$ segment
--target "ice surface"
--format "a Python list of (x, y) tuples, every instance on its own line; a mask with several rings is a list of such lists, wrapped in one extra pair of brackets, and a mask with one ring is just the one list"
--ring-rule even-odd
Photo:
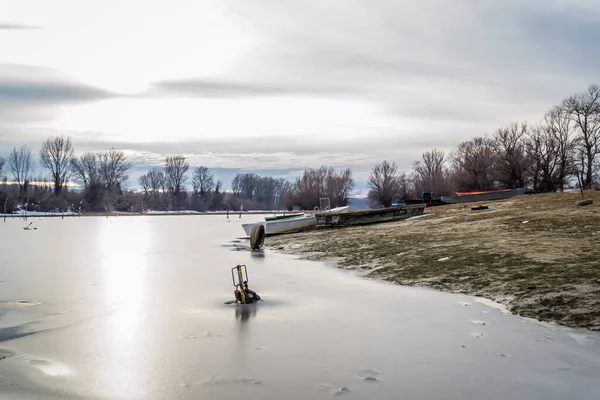
[[(567, 329), (513, 316), (495, 302), (466, 296), (388, 284), (362, 278), (327, 265), (269, 252), (235, 251), (245, 243), (236, 242), (240, 224), (254, 217), (246, 214), (229, 225), (225, 216), (206, 216), (42, 218), (34, 235), (22, 229), (23, 221), (14, 218), (0, 224), (0, 346), (6, 355), (0, 362), (0, 375), (9, 398), (48, 399), (106, 398), (157, 399), (327, 399), (337, 395), (345, 399), (385, 398), (502, 399), (596, 399), (600, 386), (600, 335), (585, 330)], [(265, 301), (255, 306), (224, 305), (234, 297), (231, 270), (238, 263), (247, 265), (250, 285)]]

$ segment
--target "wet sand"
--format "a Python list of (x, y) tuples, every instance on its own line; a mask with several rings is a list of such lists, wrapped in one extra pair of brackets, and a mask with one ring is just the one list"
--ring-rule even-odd
[[(37, 231), (24, 231), (19, 220), (0, 223), (0, 318), (0, 398), (23, 399), (284, 399), (326, 399), (336, 395), (348, 399), (433, 398), (456, 399), (596, 399), (600, 386), (600, 334), (543, 323), (510, 315), (497, 306), (472, 297), (369, 280), (320, 262), (306, 261), (267, 250), (259, 254), (248, 251), (243, 241), (235, 241), (242, 231), (239, 224), (252, 218), (228, 222), (225, 217), (185, 218), (171, 217), (45, 219), (36, 223)], [(247, 264), (251, 286), (265, 301), (255, 306), (227, 306), (222, 303), (232, 298), (231, 268), (240, 263)]]
[[(586, 198), (592, 198), (595, 204), (582, 207), (574, 204), (582, 198), (580, 193), (525, 195), (509, 199), (483, 203), (469, 203), (427, 208), (424, 216), (408, 221), (296, 234), (269, 238), (266, 243), (273, 250), (300, 255), (309, 260), (333, 260), (341, 268), (351, 270), (363, 276), (405, 285), (429, 287), (444, 291), (477, 295), (505, 304), (510, 311), (519, 315), (572, 326), (600, 330), (600, 191), (585, 192)], [(488, 210), (472, 211), (471, 206), (483, 204), (490, 206)]]

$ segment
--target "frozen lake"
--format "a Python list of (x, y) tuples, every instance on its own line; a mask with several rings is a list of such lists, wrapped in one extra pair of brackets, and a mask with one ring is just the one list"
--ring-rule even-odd
[[(91, 217), (10, 219), (0, 225), (0, 356), (0, 398), (33, 399), (326, 399), (339, 394), (343, 399), (600, 399), (600, 335), (584, 330), (569, 329), (512, 316), (468, 297), (370, 281), (321, 263), (304, 261), (272, 252), (254, 253), (237, 249), (234, 240), (244, 234), (240, 224), (261, 218), (252, 215), (241, 218), (220, 216)], [(247, 264), (250, 285), (265, 301), (254, 306), (223, 305), (234, 296), (230, 269), (237, 264)], [(36, 230), (22, 230), (31, 220)]]

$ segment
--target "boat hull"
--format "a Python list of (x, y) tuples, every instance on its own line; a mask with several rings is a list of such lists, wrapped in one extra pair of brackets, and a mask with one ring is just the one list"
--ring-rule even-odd
[(250, 236), (253, 228), (256, 224), (261, 224), (265, 226), (265, 235), (268, 236), (298, 232), (315, 228), (317, 224), (317, 218), (313, 215), (305, 215), (300, 217), (277, 220), (242, 224), (242, 227), (247, 235)]
[(291, 214), (278, 216), (270, 217), (266, 217), (264, 218), (267, 222), (280, 220), (284, 219), (297, 218), (302, 216), (305, 214), (300, 213), (298, 214)]
[(448, 204), (453, 204), (458, 203), (480, 201), (499, 200), (524, 194), (527, 190), (523, 188), (511, 190), (508, 191), (490, 192), (478, 194), (462, 195), (458, 196), (442, 196), (441, 201)]

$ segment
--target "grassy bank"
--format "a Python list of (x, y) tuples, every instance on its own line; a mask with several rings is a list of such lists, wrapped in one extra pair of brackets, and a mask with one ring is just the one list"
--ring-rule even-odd
[(557, 193), (520, 196), (510, 199), (487, 202), (489, 210), (471, 211), (472, 203), (434, 207), (426, 209), (428, 216), (414, 220), (366, 226), (317, 231), (267, 238), (266, 245), (273, 249), (289, 253), (301, 254), (310, 259), (336, 259), (339, 267), (361, 271), (366, 275), (405, 285), (420, 285), (446, 291), (466, 293), (491, 299), (507, 305), (512, 312), (520, 315), (600, 331), (600, 192), (586, 192), (585, 196), (594, 200), (594, 205), (576, 206), (575, 202), (581, 199), (581, 193)]

